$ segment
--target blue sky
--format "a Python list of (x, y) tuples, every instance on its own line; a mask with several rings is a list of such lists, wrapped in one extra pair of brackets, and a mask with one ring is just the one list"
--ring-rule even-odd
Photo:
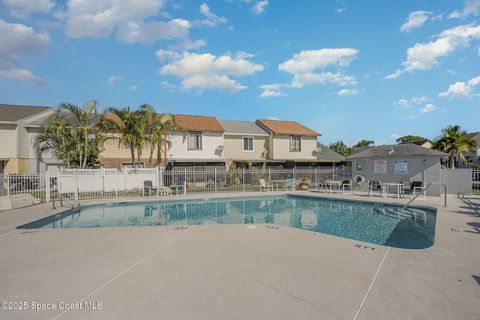
[(239, 0), (194, 1), (158, 0), (68, 0), (0, 0), (0, 103), (10, 103), (54, 106), (61, 102), (82, 104), (95, 98), (102, 108), (113, 106), (137, 106), (142, 103), (150, 103), (160, 112), (213, 115), (221, 119), (255, 120), (267, 118), (298, 121), (322, 133), (321, 142), (328, 143), (340, 139), (350, 144), (364, 138), (374, 140), (377, 144), (392, 143), (398, 135), (415, 134), (433, 138), (447, 125), (459, 124), (469, 131), (480, 131), (480, 0), (454, 1), (373, 1), (333, 0), (317, 1)]

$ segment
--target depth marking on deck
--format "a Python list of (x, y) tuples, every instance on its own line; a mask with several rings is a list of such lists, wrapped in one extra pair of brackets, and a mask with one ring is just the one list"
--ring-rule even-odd
[(370, 292), (378, 276), (380, 270), (384, 263), (389, 252), (391, 248), (389, 246), (379, 265), (372, 281), (360, 305), (357, 311), (353, 320), (356, 320), (359, 315)]
[[(79, 304), (105, 287), (115, 280), (136, 267), (138, 265), (145, 261), (172, 243), (179, 239), (188, 232), (191, 228), (189, 227), (179, 235), (169, 240), (143, 258), (121, 272), (111, 279), (107, 281), (87, 295), (81, 299), (74, 304)], [(59, 318), (71, 309), (67, 309), (62, 312), (51, 319), (51, 320), (55, 320)]]

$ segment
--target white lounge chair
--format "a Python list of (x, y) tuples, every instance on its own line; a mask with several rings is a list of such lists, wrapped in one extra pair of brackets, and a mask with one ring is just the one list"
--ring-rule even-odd
[(262, 189), (266, 191), (274, 191), (274, 188), (273, 184), (266, 182), (265, 179), (259, 179), (260, 189), (261, 192), (262, 190)]

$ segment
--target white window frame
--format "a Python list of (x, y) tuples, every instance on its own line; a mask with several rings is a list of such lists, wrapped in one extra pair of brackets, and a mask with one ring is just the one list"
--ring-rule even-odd
[[(200, 132), (188, 132), (187, 141), (187, 150), (192, 151), (199, 151), (203, 150), (203, 134)], [(200, 141), (198, 148), (191, 148), (190, 145), (190, 140), (192, 136), (192, 135), (199, 136), (200, 136)]]
[[(255, 141), (254, 137), (250, 136), (242, 136), (242, 150), (245, 152), (254, 152), (255, 150)], [(250, 150), (245, 149), (245, 139), (252, 139), (252, 149)]]
[[(301, 152), (302, 150), (302, 137), (300, 136), (290, 136), (290, 152)], [(291, 147), (293, 147), (293, 140), (294, 138), (298, 138), (299, 140), (299, 149), (297, 150), (295, 150)]]

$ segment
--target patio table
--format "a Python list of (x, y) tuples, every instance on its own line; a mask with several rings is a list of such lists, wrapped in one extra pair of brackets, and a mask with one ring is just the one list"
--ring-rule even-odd
[(336, 190), (340, 190), (341, 189), (342, 181), (338, 180), (326, 180), (325, 183), (326, 184), (328, 189), (329, 189), (329, 193), (332, 193), (333, 189), (333, 187), (336, 187)]
[(401, 194), (403, 190), (403, 184), (399, 183), (383, 183), (383, 197), (386, 197), (390, 195), (390, 187), (395, 187), (397, 192), (395, 194), (397, 198), (400, 198)]

